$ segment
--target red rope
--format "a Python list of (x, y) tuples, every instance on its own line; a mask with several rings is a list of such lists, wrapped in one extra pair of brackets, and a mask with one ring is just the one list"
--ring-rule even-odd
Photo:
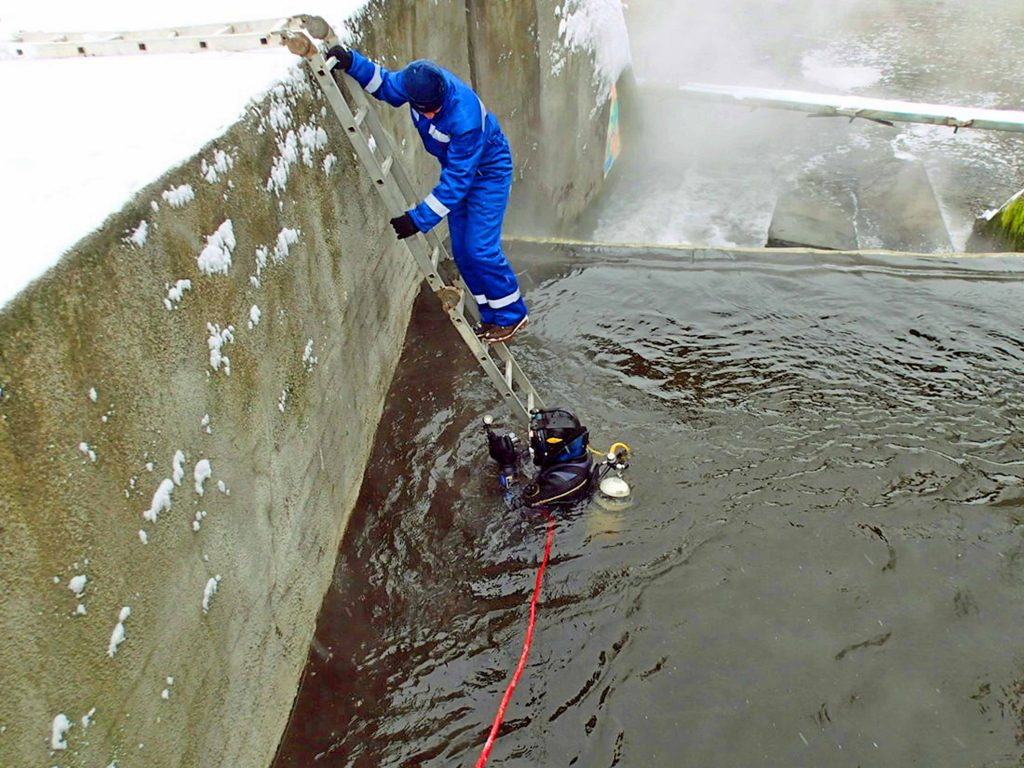
[(554, 532), (554, 521), (548, 514), (547, 519), (547, 537), (543, 559), (537, 574), (535, 588), (531, 599), (529, 623), (525, 640), (518, 664), (503, 698), (496, 717), (484, 747), (476, 763), (474, 768), (483, 768), (495, 741), (507, 706), (510, 700), (514, 689), (525, 666), (531, 644), (536, 615), (536, 607), (543, 575), (549, 556), (552, 544)]

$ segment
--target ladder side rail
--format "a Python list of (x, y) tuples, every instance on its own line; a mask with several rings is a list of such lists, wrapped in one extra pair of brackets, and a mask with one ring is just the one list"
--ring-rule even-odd
[(254, 33), (236, 35), (169, 38), (141, 40), (121, 39), (68, 42), (58, 42), (24, 43), (0, 41), (0, 45), (20, 58), (68, 58), (102, 56), (121, 56), (147, 54), (166, 54), (216, 52), (245, 52), (263, 48), (270, 49), (285, 46), (285, 38), (279, 33)]
[(511, 366), (512, 376), (513, 380), (524, 392), (528, 397), (532, 399), (532, 408), (540, 409), (545, 407), (544, 402), (531, 383), (511, 353), (506, 344), (502, 343), (492, 344), (491, 348), (499, 359), (504, 363)]
[(509, 405), (516, 408), (525, 421), (529, 422), (531, 406), (531, 394), (535, 401), (536, 396), (532, 386), (526, 381), (527, 388), (520, 387), (522, 394), (515, 387), (508, 384), (503, 371), (490, 356), (486, 345), (476, 337), (471, 327), (466, 322), (454, 322), (454, 310), (449, 310), (449, 316), (463, 340), (496, 388), (505, 398)]
[(187, 37), (206, 37), (221, 34), (281, 34), (286, 30), (297, 30), (297, 24), (293, 22), (294, 17), (279, 17), (270, 19), (206, 24), (138, 30), (108, 30), (81, 32), (52, 32), (40, 30), (22, 30), (15, 33), (13, 42), (34, 43), (66, 42), (71, 43), (120, 39), (146, 41)]
[[(333, 77), (323, 64), (323, 59), (318, 52), (309, 60), (311, 69), (332, 109), (344, 128), (361, 163), (374, 177), (374, 185), (388, 207), (397, 208), (405, 204), (400, 191), (394, 184), (388, 184), (389, 176), (382, 172), (382, 162), (370, 147), (355, 121), (355, 117)], [(420, 269), (431, 288), (436, 292), (446, 285), (434, 268), (425, 244), (421, 241), (409, 243), (410, 249)], [(392, 170), (399, 165), (392, 163)], [(417, 241), (415, 237), (409, 241)]]
[[(365, 124), (378, 145), (382, 145), (389, 155), (399, 158), (397, 143), (384, 125), (376, 108), (371, 102), (371, 98), (354, 78), (345, 73), (344, 79), (354, 103), (361, 109), (366, 109)], [(417, 192), (403, 164), (397, 162), (394, 171), (395, 179), (407, 201), (418, 199)], [(443, 255), (448, 253), (436, 228), (424, 234), (432, 247), (437, 247)]]

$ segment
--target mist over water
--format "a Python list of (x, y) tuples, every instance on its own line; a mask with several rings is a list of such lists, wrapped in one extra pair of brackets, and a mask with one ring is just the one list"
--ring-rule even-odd
[[(598, 240), (750, 246), (763, 246), (777, 197), (812, 172), (838, 183), (865, 176), (867, 162), (896, 157), (916, 158), (924, 163), (954, 250), (962, 250), (976, 216), (1000, 205), (1024, 185), (1024, 135), (901, 124), (892, 128), (860, 120), (851, 123), (843, 118), (808, 118), (804, 114), (691, 101), (644, 100), (640, 106), (643, 131), (631, 147), (592, 230)], [(1019, 31), (1024, 28), (1024, 5), (1003, 0), (970, 3), (929, 0), (780, 2), (665, 3), (642, 0), (630, 3), (627, 13), (636, 75), (645, 84), (677, 85), (695, 82), (792, 89), (963, 106), (1024, 109), (1024, 60), (1019, 55)], [(861, 222), (862, 247), (890, 247), (869, 217)]]

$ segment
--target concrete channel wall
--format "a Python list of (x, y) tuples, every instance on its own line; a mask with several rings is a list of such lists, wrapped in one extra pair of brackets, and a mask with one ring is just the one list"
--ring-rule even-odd
[[(355, 500), (419, 283), (412, 260), (391, 234), (385, 210), (312, 80), (300, 68), (195, 157), (166, 173), (65, 255), (60, 263), (0, 311), (0, 687), (0, 766), (259, 766), (269, 764), (284, 727), (344, 527)], [(518, 163), (517, 199), (567, 219), (581, 211), (600, 184), (604, 149), (599, 77), (587, 48), (561, 48), (563, 66), (555, 73), (546, 61), (558, 44), (557, 2), (510, 3), (408, 0), (373, 3), (352, 23), (358, 47), (391, 67), (415, 57), (434, 57), (477, 87), (506, 126)], [(405, 113), (388, 110), (385, 116), (425, 194), (436, 179), (436, 167), (421, 150)]]

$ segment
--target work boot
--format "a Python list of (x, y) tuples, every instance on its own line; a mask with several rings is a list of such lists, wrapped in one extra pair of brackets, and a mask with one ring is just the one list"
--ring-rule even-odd
[(486, 331), (481, 339), (489, 343), (503, 343), (508, 341), (519, 331), (527, 327), (529, 322), (528, 317), (524, 315), (520, 320), (513, 324), (505, 326), (492, 325), (490, 329)]
[(499, 327), (492, 323), (481, 323), (473, 327), (473, 332), (477, 337), (482, 339), (493, 329)]

